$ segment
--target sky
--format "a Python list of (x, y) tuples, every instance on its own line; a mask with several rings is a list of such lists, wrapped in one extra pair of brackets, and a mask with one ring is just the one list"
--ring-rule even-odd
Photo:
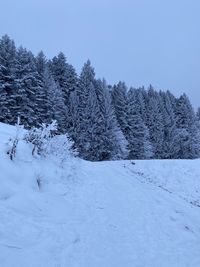
[(169, 90), (177, 96), (185, 92), (190, 98), (195, 108), (200, 105), (200, 0), (194, 0), (16, 0), (0, 0), (0, 36), (7, 34), (15, 40), (17, 46), (22, 45), (36, 54), (42, 50), (49, 59), (61, 51), (66, 54), (68, 62), (72, 64), (79, 73), (85, 61), (89, 58), (95, 68), (96, 76), (100, 78), (105, 77), (109, 84), (116, 83), (120, 80), (125, 81), (127, 85), (135, 87), (153, 85), (156, 90)]

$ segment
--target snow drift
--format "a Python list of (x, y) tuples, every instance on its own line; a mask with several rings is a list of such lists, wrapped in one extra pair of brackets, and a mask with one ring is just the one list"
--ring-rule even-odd
[(31, 155), (30, 146), (23, 142), (19, 145), (15, 159), (11, 161), (6, 153), (6, 144), (9, 138), (15, 135), (15, 127), (0, 124), (0, 267), (47, 267), (142, 267), (200, 267), (200, 171), (199, 166), (200, 160), (178, 160), (122, 161), (94, 163), (88, 162), (76, 158), (70, 158), (60, 166), (55, 157), (35, 158)]

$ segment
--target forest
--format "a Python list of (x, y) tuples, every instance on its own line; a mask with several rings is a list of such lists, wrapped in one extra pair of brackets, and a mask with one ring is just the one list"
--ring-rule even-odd
[(147, 88), (128, 88), (123, 80), (111, 86), (105, 79), (96, 79), (94, 69), (89, 59), (83, 66), (79, 76), (75, 69), (67, 60), (66, 56), (61, 52), (51, 59), (47, 59), (42, 51), (36, 55), (22, 46), (16, 47), (15, 42), (6, 34), (0, 40), (0, 122), (14, 125), (19, 117), (25, 128), (40, 127), (43, 123), (48, 124), (55, 120), (58, 124), (58, 130), (60, 134), (67, 134), (72, 141), (80, 157), (87, 160), (94, 161), (125, 159), (194, 159), (200, 157), (200, 107), (196, 113), (186, 93), (176, 98), (170, 91), (158, 91), (151, 85)]

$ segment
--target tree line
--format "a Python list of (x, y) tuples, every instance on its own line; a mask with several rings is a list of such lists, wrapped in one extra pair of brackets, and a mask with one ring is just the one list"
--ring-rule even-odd
[(49, 61), (42, 51), (36, 56), (30, 51), (22, 47), (16, 48), (15, 43), (9, 36), (5, 35), (0, 40), (0, 121), (9, 124), (15, 124), (19, 116), (25, 128), (38, 127), (43, 123), (51, 123), (52, 119), (58, 122), (58, 129), (60, 133), (67, 133), (72, 140), (81, 158), (94, 161), (121, 159), (191, 159), (200, 157), (200, 109), (195, 113), (188, 97), (184, 94), (177, 98), (169, 91), (156, 91), (151, 85), (147, 88), (128, 88), (124, 82), (120, 82), (114, 85), (108, 85), (105, 79), (97, 79), (93, 68), (89, 60), (83, 66), (80, 75), (77, 75), (75, 68), (67, 62), (65, 55), (60, 53)]

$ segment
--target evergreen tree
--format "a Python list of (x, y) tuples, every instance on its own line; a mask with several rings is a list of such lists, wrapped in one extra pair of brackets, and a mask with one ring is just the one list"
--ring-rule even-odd
[(142, 119), (140, 112), (140, 109), (138, 109), (138, 104), (136, 96), (136, 92), (134, 89), (130, 89), (128, 93), (128, 113), (129, 131), (127, 139), (129, 143), (129, 158), (132, 159), (141, 159), (150, 158), (153, 156), (153, 152), (152, 147), (150, 141), (148, 128), (147, 127)]
[(91, 160), (93, 161), (98, 160), (102, 160), (102, 154), (101, 149), (103, 145), (103, 141), (104, 141), (102, 137), (103, 132), (102, 125), (103, 119), (101, 115), (95, 90), (94, 85), (92, 82), (89, 86), (89, 92), (87, 104), (85, 109), (84, 124), (85, 130), (86, 131), (82, 132), (83, 137), (83, 141), (82, 145), (84, 151), (82, 152), (85, 159)]
[(164, 138), (164, 134), (163, 115), (161, 109), (161, 100), (158, 93), (152, 88), (151, 84), (148, 90), (148, 95), (147, 114), (147, 126), (149, 130), (150, 140), (151, 143), (153, 148), (153, 152), (155, 156), (155, 158), (162, 158), (162, 151)]
[[(76, 131), (73, 135), (75, 139), (74, 140), (75, 144), (77, 147), (81, 157), (89, 159), (89, 150), (92, 149), (94, 139), (90, 139), (92, 135), (96, 135), (92, 132), (97, 131), (97, 123), (98, 125), (100, 120), (99, 115), (99, 106), (98, 108), (96, 93), (94, 87), (95, 75), (93, 67), (91, 65), (90, 61), (87, 61), (83, 66), (75, 93), (73, 96), (72, 100), (77, 102), (72, 102), (76, 107), (77, 111), (75, 112), (76, 116), (76, 121), (72, 120), (71, 122), (73, 126), (71, 127)], [(91, 153), (91, 159), (92, 157), (92, 151)], [(77, 126), (75, 130), (75, 125)], [(72, 114), (72, 112), (69, 113)], [(92, 129), (89, 128), (92, 127)], [(92, 114), (91, 112), (92, 109)]]
[(14, 124), (16, 121), (17, 115), (15, 114), (16, 104), (17, 106), (16, 100), (17, 96), (16, 87), (16, 49), (14, 41), (10, 39), (7, 35), (4, 35), (0, 41), (0, 121), (2, 122)]
[(101, 81), (102, 80), (97, 80), (95, 84), (95, 87), (101, 115), (102, 119), (102, 123), (101, 126), (102, 130), (101, 137), (102, 141), (101, 150), (101, 159), (103, 160), (107, 160), (121, 158), (126, 158), (128, 152), (127, 150), (127, 146), (128, 144), (119, 126), (118, 125), (117, 120), (115, 115), (110, 92), (105, 80)]
[(41, 80), (43, 80), (44, 73), (47, 66), (47, 61), (46, 57), (43, 52), (44, 51), (40, 51), (36, 57), (36, 59), (35, 59), (37, 71), (39, 75)]
[(179, 136), (177, 144), (178, 145), (177, 154), (177, 158), (190, 158), (190, 159), (199, 157), (200, 151), (200, 143), (198, 131), (198, 126), (195, 114), (191, 104), (188, 97), (184, 94), (178, 99), (176, 107), (176, 123), (178, 130)]
[(196, 114), (197, 121), (199, 121), (200, 123), (200, 107), (198, 107)]
[(136, 103), (135, 104), (138, 111), (139, 112), (144, 123), (147, 124), (147, 110), (146, 103), (145, 99), (147, 98), (146, 95), (147, 94), (144, 88), (144, 87), (137, 89), (131, 89), (135, 91), (135, 97), (136, 101), (135, 101)]
[(60, 87), (54, 80), (47, 66), (44, 71), (43, 80), (43, 87), (47, 94), (47, 114), (48, 112), (47, 120), (52, 121), (52, 120), (56, 120), (58, 124), (58, 130), (61, 132), (66, 132), (66, 120), (68, 112), (67, 108), (64, 102), (63, 92), (62, 91)]
[(70, 137), (74, 142), (74, 143), (73, 147), (80, 153), (79, 145), (81, 136), (81, 127), (80, 120), (81, 116), (79, 108), (80, 104), (79, 98), (77, 94), (77, 91), (75, 90), (70, 94), (69, 101), (69, 106), (68, 111), (69, 115), (68, 128), (68, 133)]
[(54, 79), (55, 81), (60, 87), (63, 92), (63, 93), (65, 104), (67, 107), (69, 104), (69, 99), (70, 93), (74, 91), (76, 89), (77, 85), (77, 81), (78, 81), (76, 72), (72, 65), (68, 64), (65, 56), (61, 51), (56, 58), (55, 56), (49, 63), (50, 68)]
[(43, 52), (41, 50), (35, 59), (35, 63), (37, 72), (37, 75), (39, 90), (37, 90), (36, 97), (37, 111), (37, 115), (39, 118), (39, 122), (41, 126), (41, 123), (51, 123), (52, 119), (53, 119), (51, 111), (51, 103), (49, 102), (48, 93), (48, 88), (47, 84), (49, 85), (51, 82), (51, 75), (49, 74), (49, 70), (47, 64), (47, 60)]
[(129, 133), (128, 116), (127, 93), (127, 88), (124, 82), (119, 82), (116, 86), (115, 84), (112, 90), (112, 100), (115, 111), (116, 117), (121, 130), (126, 138), (126, 140)]
[[(200, 142), (200, 106), (197, 110), (196, 116), (197, 126), (197, 132), (198, 130), (197, 137), (199, 144)], [(200, 156), (200, 152), (198, 156), (199, 158)]]
[(171, 100), (171, 95), (170, 97), (169, 92), (165, 93), (166, 92), (160, 92), (161, 102), (161, 106), (162, 114), (164, 129), (164, 137), (162, 151), (162, 158), (166, 158), (167, 159), (176, 157), (176, 145), (178, 134), (176, 126), (175, 114), (173, 108), (173, 104)]
[(19, 110), (20, 110), (19, 114), (21, 118), (22, 123), (26, 126), (39, 126), (44, 121), (43, 118), (46, 111), (44, 104), (46, 95), (44, 94), (39, 75), (36, 66), (35, 58), (33, 54), (25, 49), (20, 47), (17, 52), (17, 69), (18, 89), (20, 93), (21, 97), (20, 107)]

